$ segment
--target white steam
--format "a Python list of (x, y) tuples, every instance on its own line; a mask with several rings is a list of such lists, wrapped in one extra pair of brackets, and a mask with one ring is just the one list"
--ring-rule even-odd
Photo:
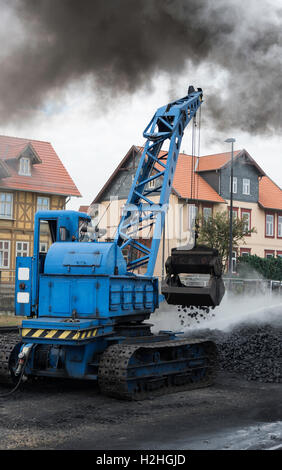
[(199, 315), (195, 318), (190, 318), (187, 313), (178, 310), (176, 306), (166, 304), (166, 302), (162, 302), (159, 309), (151, 316), (150, 320), (154, 325), (152, 332), (157, 333), (161, 330), (170, 330), (174, 332), (180, 331), (186, 333), (200, 329), (215, 329), (223, 331), (230, 331), (236, 326), (242, 323), (247, 323), (257, 325), (267, 323), (276, 326), (282, 327), (282, 296), (268, 293), (264, 294), (242, 295), (235, 295), (230, 293), (226, 293), (220, 305), (206, 314), (204, 318), (199, 320)]

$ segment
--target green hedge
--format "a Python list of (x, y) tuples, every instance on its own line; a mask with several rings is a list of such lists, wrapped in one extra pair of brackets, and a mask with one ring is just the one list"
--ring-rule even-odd
[(250, 256), (238, 257), (237, 271), (239, 276), (244, 278), (251, 277), (262, 277), (266, 279), (273, 280), (277, 280), (282, 281), (282, 257), (272, 258), (262, 258), (255, 255), (248, 255)]

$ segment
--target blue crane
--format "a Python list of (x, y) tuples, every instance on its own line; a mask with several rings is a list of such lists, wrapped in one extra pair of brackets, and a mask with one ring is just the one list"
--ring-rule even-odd
[[(209, 385), (215, 376), (216, 347), (213, 342), (204, 340), (191, 342), (172, 332), (162, 330), (158, 335), (151, 333), (151, 324), (145, 322), (158, 307), (160, 290), (158, 280), (153, 274), (165, 218), (184, 129), (195, 115), (202, 102), (202, 90), (189, 87), (187, 96), (158, 109), (156, 113), (144, 132), (146, 142), (114, 241), (108, 242), (93, 240), (87, 243), (85, 235), (90, 229), (91, 219), (86, 213), (71, 211), (38, 211), (35, 216), (33, 257), (17, 257), (15, 295), (15, 315), (24, 317), (19, 328), (19, 334), (8, 333), (0, 335), (0, 378), (13, 381), (16, 388), (23, 377), (56, 377), (97, 380), (102, 393), (123, 399), (143, 399), (148, 395), (165, 393)], [(200, 249), (189, 256), (188, 250), (173, 251), (167, 266), (167, 280), (162, 288), (168, 303), (193, 303), (194, 299), (201, 305), (201, 291), (191, 292), (177, 280), (180, 272), (194, 272), (199, 264), (203, 270), (203, 257), (210, 273), (216, 285), (204, 292), (204, 305), (219, 304), (219, 295), (215, 300), (211, 293), (217, 286), (220, 279), (220, 273), (217, 268), (218, 257), (214, 251)], [(147, 246), (139, 241), (137, 236), (147, 225), (152, 228), (151, 246)], [(40, 252), (40, 236), (48, 234), (51, 243), (47, 253)], [(123, 251), (131, 248), (137, 250), (139, 256), (126, 262)], [(141, 275), (133, 272), (139, 266), (146, 266), (146, 272)], [(167, 152), (160, 152), (165, 141), (169, 143)], [(155, 188), (150, 188), (150, 184), (155, 179)]]
[[(118, 245), (123, 249), (128, 246), (133, 248), (142, 255), (128, 264), (128, 270), (134, 269), (143, 265), (147, 265), (146, 275), (153, 276), (155, 264), (165, 219), (165, 213), (167, 209), (172, 188), (173, 180), (184, 130), (196, 113), (202, 103), (203, 94), (201, 89), (195, 91), (193, 87), (189, 87), (187, 96), (158, 109), (154, 116), (144, 131), (143, 135), (147, 139), (125, 207), (125, 213), (120, 222), (116, 239)], [(136, 240), (131, 234), (135, 234), (144, 229), (144, 222), (153, 226), (152, 244), (150, 248)], [(161, 149), (166, 141), (170, 141), (168, 151), (160, 155)], [(156, 187), (150, 188), (150, 181), (155, 181)], [(153, 194), (157, 196), (158, 201), (150, 199)]]

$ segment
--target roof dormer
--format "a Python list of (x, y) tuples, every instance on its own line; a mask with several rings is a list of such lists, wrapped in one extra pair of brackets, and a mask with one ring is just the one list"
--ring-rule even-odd
[(26, 176), (31, 176), (31, 169), (33, 164), (37, 164), (42, 162), (31, 143), (28, 143), (25, 147), (21, 149), (15, 157), (19, 162), (18, 173), (19, 175)]

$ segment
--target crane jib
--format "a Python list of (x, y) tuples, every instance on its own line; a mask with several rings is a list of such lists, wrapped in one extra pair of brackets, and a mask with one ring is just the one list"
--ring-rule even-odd
[[(203, 94), (201, 88), (196, 91), (190, 86), (188, 95), (181, 99), (159, 108), (142, 135), (147, 139), (138, 166), (118, 228), (115, 241), (123, 249), (136, 249), (137, 255), (128, 260), (127, 267), (128, 271), (147, 265), (146, 275), (152, 276), (154, 271), (156, 259), (165, 221), (165, 215), (167, 210), (183, 134), (186, 127), (195, 115), (202, 103)], [(144, 231), (149, 230), (150, 246), (144, 242)], [(169, 142), (168, 150), (162, 152), (162, 145), (168, 140)]]

